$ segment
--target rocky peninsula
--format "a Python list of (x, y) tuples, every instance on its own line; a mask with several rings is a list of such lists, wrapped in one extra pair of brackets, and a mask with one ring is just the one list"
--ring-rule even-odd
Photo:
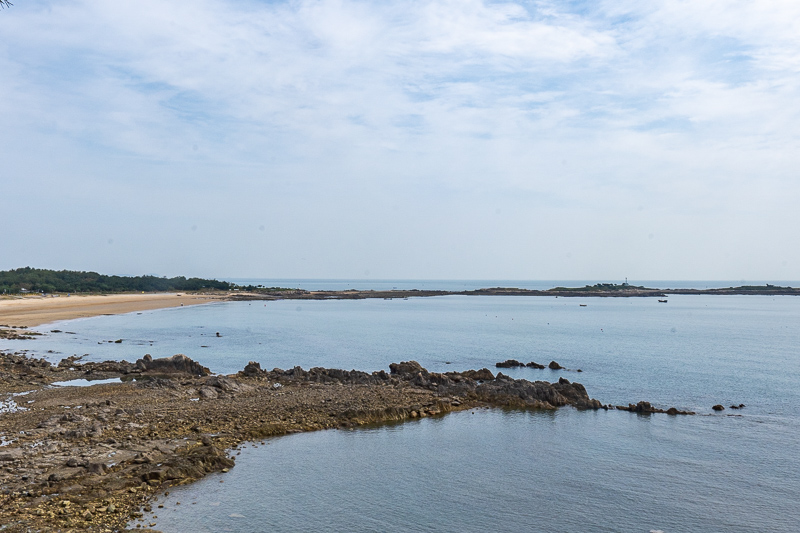
[[(228, 452), (242, 442), (305, 431), (340, 428), (442, 415), (451, 411), (484, 407), (547, 409), (570, 406), (580, 409), (608, 409), (597, 400), (591, 399), (582, 385), (562, 378), (556, 383), (516, 379), (486, 369), (432, 374), (414, 361), (391, 364), (388, 371), (365, 372), (323, 368), (262, 370), (255, 361), (233, 376), (210, 375), (208, 369), (182, 355), (159, 359), (144, 357), (134, 363), (123, 362), (81, 363), (74, 358), (63, 359), (59, 365), (17, 354), (0, 354), (0, 521), (7, 531), (121, 531), (170, 486), (191, 482), (211, 472), (228, 470), (236, 464)], [(81, 378), (129, 380), (86, 386), (51, 386), (55, 382)]]

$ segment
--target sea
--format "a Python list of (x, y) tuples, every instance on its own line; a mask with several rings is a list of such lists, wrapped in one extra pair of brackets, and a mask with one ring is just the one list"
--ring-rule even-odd
[[(1, 341), (0, 348), (58, 360), (69, 355), (83, 355), (85, 360), (134, 359), (184, 353), (219, 373), (235, 373), (254, 360), (266, 369), (317, 366), (376, 371), (398, 361), (415, 360), (434, 372), (489, 368), (508, 358), (545, 364), (556, 360), (565, 370), (501, 369), (517, 379), (556, 381), (561, 377), (584, 384), (590, 396), (605, 404), (626, 405), (646, 399), (656, 407), (695, 411), (695, 416), (644, 415), (615, 410), (586, 411), (564, 408), (553, 411), (478, 409), (397, 424), (292, 435), (248, 443), (233, 451), (237, 467), (161, 496), (143, 522), (163, 532), (376, 531), (733, 532), (794, 532), (800, 530), (800, 297), (672, 295), (665, 304), (653, 298), (470, 296), (352, 300), (226, 302), (58, 322), (35, 328), (46, 335), (27, 341)], [(446, 289), (509, 286), (525, 288), (581, 285), (576, 282), (456, 281), (380, 280), (231, 280), (241, 284), (322, 289)], [(630, 282), (660, 288), (712, 288), (764, 282)]]

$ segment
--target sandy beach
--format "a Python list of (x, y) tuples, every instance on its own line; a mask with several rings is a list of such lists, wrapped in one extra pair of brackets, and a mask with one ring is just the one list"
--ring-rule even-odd
[(103, 315), (110, 315), (164, 308), (201, 304), (224, 299), (225, 295), (188, 293), (130, 293), (126, 294), (94, 295), (62, 295), (53, 297), (31, 296), (0, 298), (0, 324), (12, 327), (31, 327), (62, 320)]

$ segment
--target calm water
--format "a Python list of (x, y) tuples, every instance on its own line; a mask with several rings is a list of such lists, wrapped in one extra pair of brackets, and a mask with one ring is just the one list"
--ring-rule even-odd
[[(154, 357), (185, 353), (218, 372), (236, 372), (252, 359), (266, 367), (319, 366), (378, 370), (395, 361), (415, 359), (431, 370), (442, 371), (485, 367), (507, 358), (546, 363), (552, 360), (584, 372), (523, 369), (503, 371), (520, 378), (554, 380), (561, 376), (584, 383), (591, 395), (605, 403), (653, 402), (657, 406), (696, 410), (697, 417), (641, 416), (619, 411), (535, 413), (484, 411), (358, 431), (330, 431), (272, 439), (267, 445), (245, 449), (232, 472), (172, 492), (158, 512), (157, 529), (165, 531), (432, 531), (703, 531), (797, 531), (800, 523), (800, 459), (798, 455), (800, 388), (800, 298), (751, 296), (672, 296), (666, 305), (652, 299), (453, 297), (399, 300), (234, 302), (71, 321), (42, 328), (69, 331), (30, 341), (7, 341), (0, 347), (31, 350), (57, 360), (66, 355), (87, 353), (89, 359)], [(746, 409), (712, 414), (711, 405), (747, 404)], [(122, 344), (104, 342), (123, 338)]]

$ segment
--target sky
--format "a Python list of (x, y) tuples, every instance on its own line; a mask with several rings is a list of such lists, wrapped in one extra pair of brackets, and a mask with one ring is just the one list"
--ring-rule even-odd
[(261, 278), (682, 280), (713, 279), (800, 280), (800, 2), (786, 1), (595, 0), (591, 1), (365, 0), (225, 1), (16, 0), (0, 16), (0, 269), (31, 267), (96, 271), (107, 274)]

